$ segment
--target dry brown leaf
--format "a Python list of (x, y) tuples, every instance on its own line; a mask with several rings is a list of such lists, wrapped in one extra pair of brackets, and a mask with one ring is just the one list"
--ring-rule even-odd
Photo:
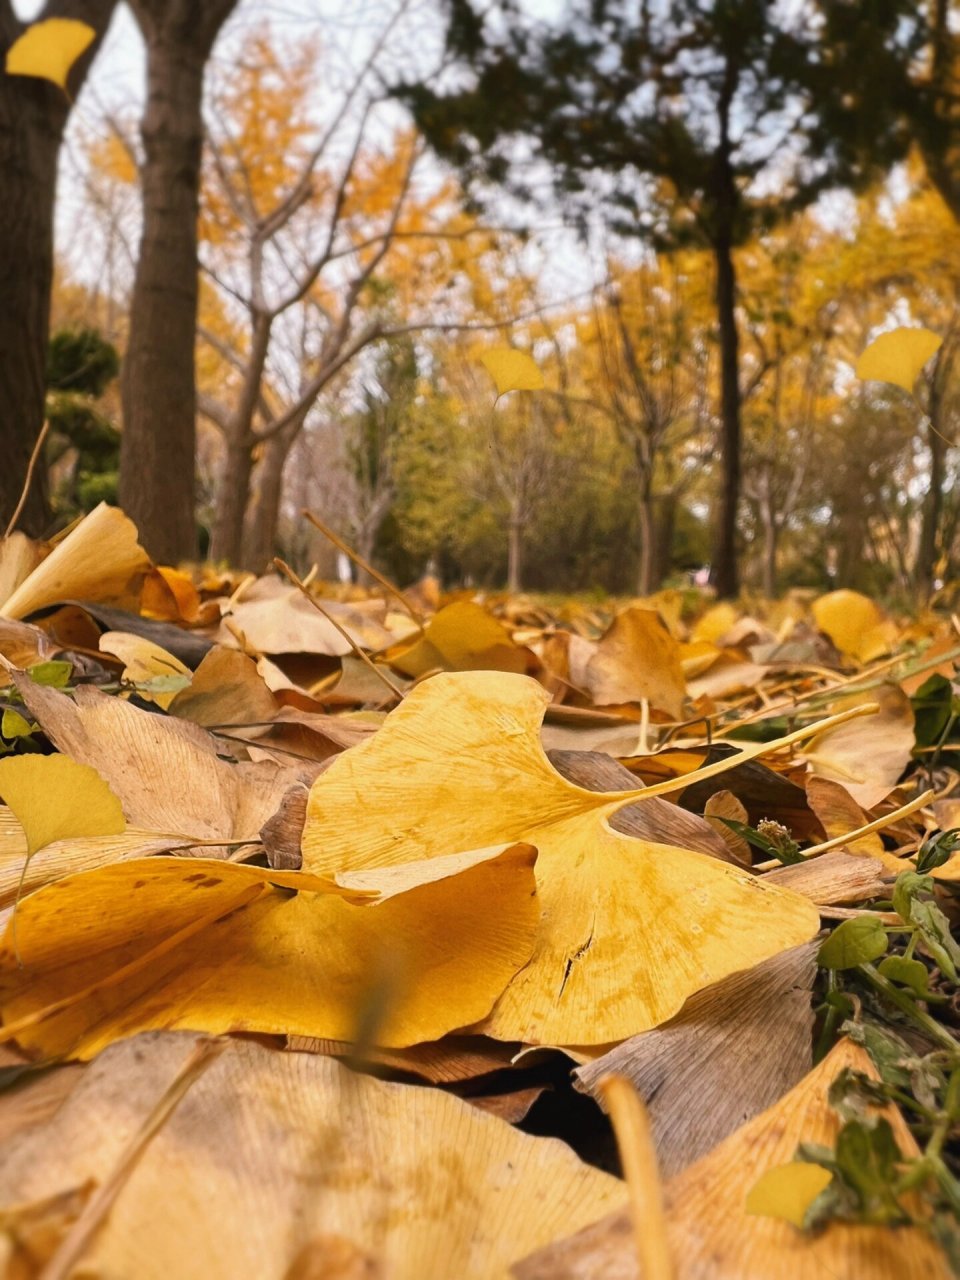
[(853, 858), (841, 850), (820, 855), (802, 863), (775, 868), (763, 875), (760, 879), (795, 891), (822, 905), (839, 905), (860, 903), (883, 895), (887, 891), (882, 878), (885, 873), (884, 865), (878, 860), (863, 856)]
[(722, 820), (727, 819), (742, 823), (749, 823), (748, 811), (738, 798), (729, 790), (722, 789), (715, 792), (707, 799), (704, 809), (704, 818), (723, 841), (727, 851), (733, 860), (740, 865), (748, 867), (752, 865), (753, 859), (751, 848), (747, 841)]
[(216, 646), (207, 653), (194, 672), (190, 686), (174, 695), (168, 707), (170, 714), (208, 728), (230, 725), (255, 725), (273, 718), (279, 709), (278, 701), (267, 687), (252, 659), (234, 649)]
[[(374, 1259), (391, 1280), (447, 1280), (504, 1276), (512, 1262), (564, 1231), (578, 1228), (624, 1203), (623, 1183), (582, 1163), (560, 1141), (529, 1137), (440, 1090), (388, 1084), (351, 1073), (326, 1056), (271, 1051), (253, 1043), (233, 1041), (197, 1080), (147, 1147), (83, 1258), (82, 1271), (108, 1280), (303, 1280), (317, 1273), (290, 1269), (307, 1266), (316, 1241), (345, 1240), (340, 1257)], [(54, 1119), (9, 1145), (0, 1172), (0, 1207), (35, 1204), (90, 1181), (103, 1184), (194, 1047), (195, 1036), (170, 1034), (145, 1035), (112, 1047), (93, 1063)]]
[(774, 1103), (810, 1069), (812, 1062), (812, 985), (816, 970), (816, 943), (792, 949), (746, 972), (732, 976), (692, 997), (677, 1016), (662, 1026), (632, 1038), (574, 1072), (576, 1085), (601, 1101), (598, 1083), (608, 1072), (628, 1077), (649, 1107), (662, 1175), (669, 1178), (697, 1159), (750, 1118)]
[(71, 696), (39, 685), (26, 676), (17, 674), (14, 679), (28, 709), (60, 751), (95, 768), (119, 798), (128, 822), (144, 831), (181, 835), (185, 843), (188, 839), (256, 840), (261, 826), (275, 813), (287, 789), (300, 779), (295, 771), (266, 764), (231, 764), (218, 757), (216, 740), (200, 727), (178, 719), (151, 714), (90, 687), (79, 686)]
[(678, 719), (682, 713), (686, 684), (680, 660), (680, 646), (655, 611), (630, 606), (620, 612), (600, 641), (586, 668), (586, 686), (597, 706), (645, 701), (652, 707)]
[[(228, 647), (238, 647), (258, 655), (307, 654), (339, 657), (352, 652), (351, 644), (296, 587), (292, 589), (273, 576), (260, 580), (224, 614), (217, 636), (218, 643)], [(384, 648), (392, 641), (391, 635), (376, 619), (357, 607), (326, 599), (319, 601), (324, 611), (335, 618), (356, 644), (371, 650)]]
[[(908, 698), (897, 685), (883, 685), (875, 697), (882, 709), (865, 724), (862, 720), (849, 721), (812, 739), (802, 752), (816, 775), (842, 784), (857, 803), (866, 809), (873, 809), (896, 785), (910, 760), (915, 743), (913, 711)], [(850, 699), (850, 706), (867, 698)]]

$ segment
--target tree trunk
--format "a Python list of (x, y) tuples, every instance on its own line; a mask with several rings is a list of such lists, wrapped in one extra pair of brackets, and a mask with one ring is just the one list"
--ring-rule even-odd
[(762, 515), (763, 531), (763, 569), (762, 588), (764, 596), (769, 600), (773, 600), (776, 596), (777, 590), (777, 567), (778, 535), (779, 531), (773, 513), (768, 510), (764, 510)]
[(739, 338), (736, 317), (736, 281), (732, 250), (732, 236), (722, 232), (714, 244), (716, 271), (716, 299), (719, 333), (721, 380), (721, 456), (722, 478), (713, 549), (713, 576), (718, 595), (722, 598), (735, 596), (740, 588), (736, 540), (741, 478), (741, 410), (739, 380)]
[[(0, 74), (0, 321), (0, 535), (14, 513), (22, 491), (32, 451), (45, 418), (45, 374), (53, 268), (53, 236), (58, 154), (71, 103), (81, 86), (110, 19), (115, 0), (68, 1), (47, 4), (37, 18), (65, 17), (86, 21), (98, 34), (93, 46), (73, 70), (69, 82), (70, 96), (49, 82), (36, 78)], [(50, 522), (44, 466), (40, 460), (18, 525), (34, 537), (43, 533)], [(17, 21), (5, 0), (0, 0), (0, 68), (7, 50), (27, 25)]]
[(657, 591), (671, 572), (674, 535), (676, 521), (677, 497), (675, 493), (669, 492), (657, 496), (655, 507), (655, 567), (651, 590)]
[(277, 532), (283, 495), (283, 485), (285, 465), (301, 424), (296, 422), (294, 430), (288, 429), (267, 441), (252, 480), (252, 491), (245, 519), (241, 562), (243, 567), (257, 573), (262, 573), (277, 551)]
[(638, 509), (638, 516), (640, 540), (640, 555), (637, 588), (638, 595), (645, 596), (655, 590), (653, 583), (655, 575), (656, 551), (655, 525), (652, 499), (649, 493), (641, 493)]
[(196, 394), (194, 352), (198, 292), (197, 227), (202, 139), (202, 100), (204, 68), (213, 40), (237, 0), (132, 0), (147, 46), (148, 81), (147, 104), (141, 127), (145, 160), (142, 171), (143, 223), (132, 301), (128, 347), (121, 380), (123, 415), (119, 492), (121, 504), (138, 526), (142, 542), (153, 557), (168, 563), (196, 555), (195, 486)]
[(521, 588), (523, 541), (523, 522), (517, 513), (511, 511), (508, 527), (508, 561), (507, 590), (511, 592), (519, 592)]
[(208, 556), (215, 562), (224, 561), (237, 568), (242, 558), (245, 508), (253, 469), (253, 451), (248, 436), (226, 440), (226, 455), (217, 493), (217, 502)]

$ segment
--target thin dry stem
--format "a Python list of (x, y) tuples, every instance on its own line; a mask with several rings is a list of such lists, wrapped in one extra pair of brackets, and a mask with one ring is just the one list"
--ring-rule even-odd
[(15, 528), (26, 503), (39, 455), (50, 429), (50, 420), (46, 419), (38, 436), (30, 457), (23, 487), (16, 507), (4, 532), (3, 538), (9, 537)]
[(97, 1189), (40, 1274), (39, 1280), (66, 1280), (90, 1244), (152, 1140), (167, 1121), (188, 1090), (226, 1048), (226, 1040), (201, 1040), (197, 1045), (128, 1145), (108, 1177)]
[(275, 557), (273, 563), (302, 593), (305, 597), (343, 637), (347, 641), (355, 655), (365, 663), (368, 667), (400, 702), (403, 698), (403, 692), (366, 653), (332, 615), (322, 607), (316, 599), (310, 594), (305, 585), (288, 564), (279, 557)]
[(414, 621), (422, 633), (424, 624), (422, 615), (410, 603), (396, 586), (380, 573), (316, 516), (307, 509), (303, 509), (302, 514), (335, 546), (345, 554), (356, 564), (399, 602)]
[(675, 1273), (669, 1245), (662, 1187), (648, 1110), (632, 1083), (624, 1076), (609, 1073), (598, 1080), (597, 1086), (613, 1126), (630, 1199), (630, 1207), (640, 1271), (645, 1280), (673, 1280)]

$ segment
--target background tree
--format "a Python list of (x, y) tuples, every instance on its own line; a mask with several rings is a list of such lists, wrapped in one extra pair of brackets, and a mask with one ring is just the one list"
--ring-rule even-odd
[[(53, 272), (53, 232), (58, 160), (63, 135), (70, 111), (108, 26), (116, 0), (47, 0), (34, 20), (64, 17), (85, 22), (97, 33), (94, 42), (70, 72), (67, 94), (49, 81), (0, 73), (0, 295), (0, 405), (0, 528), (5, 527), (19, 500), (33, 446), (44, 424), (45, 369)], [(19, 523), (26, 532), (40, 536), (50, 519), (42, 467), (35, 478)], [(18, 19), (10, 0), (0, 0), (0, 69), (5, 65), (6, 52), (28, 25)]]
[[(827, 187), (850, 175), (850, 152), (824, 154), (812, 132), (817, 102), (807, 81), (807, 68), (817, 49), (817, 25), (808, 6), (773, 6), (763, 0), (720, 0), (707, 6), (695, 0), (637, 8), (620, 0), (570, 6), (561, 25), (534, 21), (510, 1), (480, 15), (468, 0), (450, 0), (449, 50), (474, 72), (467, 89), (408, 85), (400, 90), (432, 144), (471, 175), (511, 182), (522, 195), (546, 174), (562, 197), (583, 207), (600, 191), (609, 223), (622, 233), (645, 235), (661, 245), (699, 239), (713, 254), (719, 346), (722, 485), (718, 500), (713, 560), (719, 592), (733, 595), (738, 585), (736, 530), (741, 468), (741, 397), (735, 249), (757, 229), (814, 199)], [(512, 144), (521, 136), (533, 150), (532, 157)]]
[(197, 226), (203, 132), (202, 109), (204, 70), (216, 36), (238, 0), (130, 0), (147, 45), (147, 102), (141, 125), (143, 155), (141, 169), (142, 227), (130, 313), (130, 327), (122, 377), (124, 425), (120, 467), (120, 502), (139, 528), (141, 540), (154, 557), (168, 563), (196, 554), (195, 490), (196, 400), (194, 349), (198, 291)]

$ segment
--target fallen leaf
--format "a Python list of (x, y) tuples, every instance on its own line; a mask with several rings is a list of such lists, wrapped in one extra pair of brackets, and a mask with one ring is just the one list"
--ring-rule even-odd
[(882, 615), (872, 600), (856, 591), (841, 589), (820, 597), (812, 603), (812, 613), (818, 629), (826, 634), (840, 652), (849, 656), (858, 657), (861, 646), (870, 635), (883, 621)]
[(477, 669), (526, 672), (531, 654), (514, 643), (510, 634), (499, 621), (479, 605), (469, 601), (457, 601), (441, 609), (426, 626), (423, 634), (411, 644), (388, 650), (383, 658), (399, 671), (411, 677), (419, 677), (432, 670), (464, 671)]
[(167, 707), (171, 714), (205, 727), (256, 725), (273, 719), (279, 709), (279, 704), (259, 673), (255, 661), (234, 649), (216, 646), (206, 654), (194, 673), (190, 685), (175, 695)]
[(107, 783), (96, 770), (65, 755), (44, 756), (29, 754), (0, 759), (0, 796), (19, 822), (25, 833), (28, 857), (52, 842), (75, 837), (110, 836), (124, 833), (126, 823), (120, 802)]
[[(340, 1257), (372, 1257), (391, 1280), (505, 1276), (511, 1262), (564, 1230), (577, 1229), (625, 1202), (623, 1183), (582, 1163), (563, 1142), (531, 1137), (439, 1090), (382, 1083), (350, 1072), (330, 1058), (302, 1053), (276, 1053), (250, 1042), (232, 1042), (201, 1075), (148, 1146), (83, 1259), (83, 1270), (93, 1275), (150, 1279), (203, 1276), (205, 1280), (305, 1280), (294, 1270), (318, 1241), (344, 1240), (351, 1246)], [(194, 1047), (193, 1036), (155, 1033), (116, 1045), (88, 1069), (53, 1121), (24, 1135), (5, 1150), (0, 1179), (0, 1208), (35, 1203), (88, 1181), (103, 1185)], [(305, 1272), (312, 1280), (332, 1280), (337, 1271)], [(210, 1231), (210, 1205), (216, 1204), (217, 1230)]]
[(749, 843), (723, 820), (727, 819), (744, 824), (748, 824), (749, 815), (745, 807), (737, 797), (729, 790), (721, 789), (709, 796), (704, 807), (704, 818), (722, 839), (733, 861), (742, 866), (748, 867), (752, 865), (753, 855)]
[[(101, 651), (117, 657), (123, 664), (123, 680), (129, 684), (147, 686), (139, 691), (141, 696), (166, 710), (186, 684), (190, 682), (192, 674), (187, 666), (160, 646), (145, 638), (127, 633), (109, 631), (100, 636), (99, 645)], [(151, 682), (157, 683), (157, 689), (150, 688)]]
[(842, 851), (836, 851), (818, 856), (797, 864), (775, 868), (763, 875), (762, 880), (804, 895), (813, 902), (825, 905), (853, 904), (881, 896), (885, 889), (883, 878), (885, 867), (879, 860), (864, 856), (854, 858)]
[(510, 978), (530, 957), (539, 915), (533, 870), (536, 851), (527, 844), (514, 844), (374, 873), (341, 889), (314, 890), (317, 881), (303, 875), (214, 860), (158, 857), (128, 861), (66, 878), (23, 899), (17, 911), (15, 949), (10, 926), (0, 948), (0, 1005), (7, 1028), (23, 1019), (15, 1039), (25, 1050), (89, 1059), (118, 1038), (143, 1030), (185, 1028), (212, 1033), (244, 1031), (350, 1040), (360, 1036), (364, 1018), (372, 1018), (379, 1044), (401, 1046), (432, 1040), (484, 1017)]
[(72, 597), (93, 601), (126, 603), (138, 599), (143, 578), (150, 567), (149, 557), (137, 541), (137, 528), (121, 511), (102, 503), (80, 521), (72, 530), (18, 586), (0, 608), (0, 617), (23, 618), (46, 606)]
[(868, 810), (872, 809), (893, 790), (910, 761), (915, 744), (914, 715), (909, 700), (897, 685), (887, 684), (875, 692), (881, 711), (870, 719), (869, 727), (855, 719), (818, 735), (801, 749), (815, 775), (841, 783), (857, 804)]
[[(748, 1213), (746, 1197), (764, 1174), (793, 1160), (799, 1142), (832, 1146), (842, 1123), (826, 1098), (831, 1082), (846, 1066), (877, 1077), (867, 1053), (844, 1039), (778, 1103), (747, 1122), (702, 1158), (668, 1181), (665, 1187), (668, 1236), (679, 1280), (782, 1280), (822, 1280), (826, 1277), (868, 1277), (872, 1280), (948, 1280), (950, 1273), (943, 1255), (924, 1230), (914, 1227), (889, 1228), (834, 1222), (812, 1237), (783, 1221)], [(521, 1261), (511, 1272), (521, 1280), (640, 1280), (630, 1219), (623, 1210)], [(902, 1151), (916, 1156), (916, 1143), (897, 1109), (884, 1110)]]
[(646, 700), (654, 708), (665, 712), (675, 720), (682, 714), (686, 685), (680, 658), (680, 646), (654, 611), (629, 606), (618, 614), (601, 640), (586, 669), (586, 686), (598, 706)]
[(691, 997), (679, 1014), (662, 1026), (633, 1037), (574, 1072), (575, 1084), (601, 1102), (598, 1082), (609, 1072), (627, 1077), (647, 1104), (652, 1122), (659, 1166), (664, 1177), (671, 1177), (709, 1151), (747, 1120), (775, 1102), (799, 1081), (812, 1065), (812, 986), (816, 971), (816, 943), (792, 949), (745, 973), (735, 974)]
[(912, 394), (917, 378), (924, 366), (939, 349), (943, 340), (939, 335), (926, 328), (912, 327), (900, 327), (881, 334), (869, 344), (857, 360), (855, 367), (856, 376), (863, 380), (877, 380), (895, 384)]
[(748, 1192), (745, 1205), (747, 1213), (779, 1219), (799, 1228), (803, 1227), (806, 1214), (814, 1201), (831, 1182), (833, 1176), (821, 1166), (799, 1161), (794, 1161), (768, 1170)]
[(525, 352), (513, 348), (501, 347), (480, 354), (480, 361), (490, 374), (494, 381), (498, 398), (512, 391), (539, 390), (545, 385), (542, 373), (532, 358)]
[(537, 878), (543, 911), (542, 927), (533, 958), (504, 993), (482, 1030), (500, 1039), (556, 1044), (608, 1043), (665, 1021), (698, 989), (810, 938), (820, 922), (808, 901), (768, 888), (741, 870), (701, 854), (623, 836), (608, 827), (605, 818), (656, 790), (596, 794), (570, 784), (553, 769), (540, 747), (539, 730), (548, 694), (530, 678), (500, 673), (442, 673), (413, 689), (372, 740), (339, 757), (312, 786), (302, 844), (304, 869), (320, 875), (434, 857), (456, 849), (523, 839), (540, 849)]
[(49, 18), (30, 25), (7, 50), (6, 71), (8, 75), (34, 77), (49, 80), (66, 92), (67, 80), (74, 64), (96, 38), (96, 31), (85, 22), (64, 18)]

